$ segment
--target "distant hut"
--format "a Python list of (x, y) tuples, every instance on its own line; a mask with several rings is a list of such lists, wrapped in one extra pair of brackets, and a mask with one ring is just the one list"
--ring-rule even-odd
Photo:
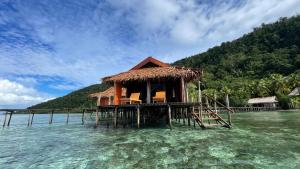
[(269, 97), (265, 97), (257, 98), (252, 98), (248, 100), (248, 104), (252, 107), (277, 107), (278, 103), (278, 101), (276, 97), (277, 96), (273, 96)]
[[(149, 57), (144, 60), (129, 70), (129, 71), (106, 77), (103, 78), (103, 82), (109, 83), (114, 85), (114, 104), (117, 105), (127, 103), (132, 103), (131, 100), (134, 102), (142, 103), (165, 102), (187, 102), (187, 83), (193, 80), (201, 77), (202, 73), (200, 69), (185, 68), (172, 66), (168, 64), (162, 62), (152, 57)], [(121, 96), (122, 88), (126, 88), (126, 98), (122, 99)]]

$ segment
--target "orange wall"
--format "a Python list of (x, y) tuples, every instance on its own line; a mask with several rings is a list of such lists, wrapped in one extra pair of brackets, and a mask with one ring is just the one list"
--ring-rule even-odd
[(121, 83), (117, 82), (114, 83), (115, 90), (114, 101), (114, 105), (119, 105), (120, 103), (120, 101), (122, 93), (122, 87)]

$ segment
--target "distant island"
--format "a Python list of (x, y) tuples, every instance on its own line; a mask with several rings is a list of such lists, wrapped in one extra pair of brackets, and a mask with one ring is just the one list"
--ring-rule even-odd
[[(300, 100), (296, 98), (293, 100), (286, 96), (292, 89), (300, 86), (300, 16), (296, 16), (289, 18), (282, 18), (277, 22), (270, 24), (262, 24), (260, 28), (255, 28), (253, 32), (246, 34), (240, 38), (233, 41), (223, 43), (219, 46), (214, 47), (205, 52), (174, 62), (173, 65), (185, 67), (204, 68), (204, 77), (202, 80), (202, 87), (205, 93), (209, 95), (217, 91), (217, 97), (220, 101), (224, 101), (224, 95), (229, 93), (231, 106), (245, 106), (249, 98), (254, 97), (263, 97), (276, 95), (282, 107), (286, 107), (290, 102), (300, 102)], [(73, 92), (65, 96), (29, 107), (38, 109), (43, 108), (66, 108), (89, 107), (95, 106), (95, 102), (86, 96), (89, 94), (106, 90), (110, 86), (106, 84), (96, 84)]]

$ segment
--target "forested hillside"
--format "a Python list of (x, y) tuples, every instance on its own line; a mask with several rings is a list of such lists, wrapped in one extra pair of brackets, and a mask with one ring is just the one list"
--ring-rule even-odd
[[(300, 85), (300, 16), (296, 16), (289, 18), (283, 18), (276, 22), (271, 24), (264, 24), (260, 27), (238, 39), (231, 42), (227, 42), (223, 43), (219, 46), (213, 47), (206, 52), (189, 57), (175, 62), (174, 65), (198, 68), (204, 68), (203, 88), (208, 95), (216, 92), (221, 101), (226, 93), (230, 95), (231, 106), (243, 106), (250, 97), (259, 97), (275, 95), (281, 100), (285, 100), (286, 103), (291, 101), (285, 96), (295, 87)], [(298, 98), (293, 98), (292, 102), (299, 102)]]
[(73, 92), (69, 94), (62, 97), (57, 98), (31, 107), (28, 108), (38, 109), (65, 108), (73, 108), (86, 107), (84, 108), (95, 106), (96, 104), (96, 102), (92, 100), (92, 99), (88, 97), (89, 94), (106, 90), (109, 86), (106, 84), (95, 84)]
[[(177, 61), (173, 64), (179, 66), (199, 68), (204, 68), (203, 86), (202, 87), (207, 94), (217, 93), (218, 98), (221, 102), (226, 94), (230, 94), (231, 106), (242, 106), (246, 105), (246, 101), (251, 97), (259, 97), (277, 95), (280, 101), (285, 103), (290, 102), (300, 102), (298, 98), (292, 98), (295, 100), (290, 100), (286, 95), (295, 87), (300, 85), (300, 16), (288, 18), (283, 18), (276, 22), (271, 24), (264, 24), (260, 27), (238, 39), (231, 42), (227, 42), (223, 43), (219, 46), (214, 47), (205, 52)], [(32, 107), (33, 108), (44, 108), (81, 107), (88, 107), (96, 104), (86, 96), (91, 93), (102, 91), (107, 88), (107, 85), (99, 84), (101, 85), (93, 85), (88, 87), (71, 93), (67, 95)], [(190, 90), (189, 88), (192, 97), (194, 92), (191, 86)]]

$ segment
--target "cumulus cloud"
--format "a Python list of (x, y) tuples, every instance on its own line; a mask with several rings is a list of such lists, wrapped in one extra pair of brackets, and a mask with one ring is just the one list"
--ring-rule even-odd
[(26, 87), (23, 85), (16, 82), (10, 81), (6, 79), (0, 79), (0, 108), (22, 108), (45, 101), (51, 98), (49, 95), (42, 95), (38, 92), (35, 89)]

